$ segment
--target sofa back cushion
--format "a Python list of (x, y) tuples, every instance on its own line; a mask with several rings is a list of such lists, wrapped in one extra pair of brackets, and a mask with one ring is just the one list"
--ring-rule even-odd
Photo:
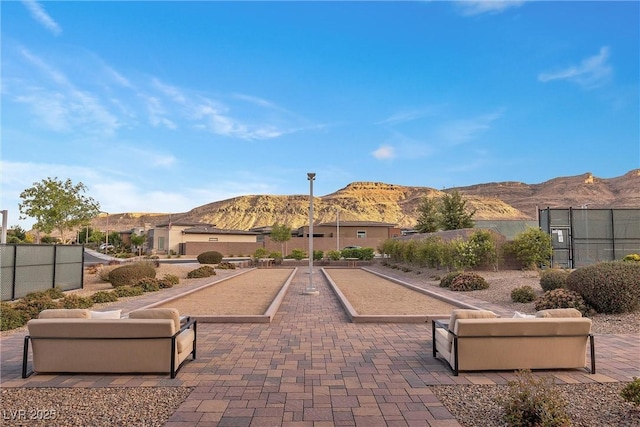
[(87, 309), (47, 309), (40, 312), (38, 316), (39, 319), (69, 318), (75, 318), (90, 319), (90, 311)]
[(90, 318), (95, 319), (120, 319), (121, 315), (121, 309), (117, 309), (119, 310), (101, 311), (90, 311)]
[(129, 314), (129, 318), (134, 319), (171, 319), (174, 323), (175, 331), (178, 331), (180, 328), (180, 315), (178, 310), (174, 308), (153, 308), (149, 309), (143, 309), (134, 311)]
[(455, 328), (457, 320), (462, 319), (476, 319), (495, 318), (499, 317), (493, 312), (488, 310), (458, 309), (454, 309), (451, 314), (449, 321), (449, 331), (455, 332)]
[(536, 318), (572, 318), (583, 317), (580, 311), (574, 308), (564, 308), (562, 309), (551, 309), (541, 310), (536, 313)]

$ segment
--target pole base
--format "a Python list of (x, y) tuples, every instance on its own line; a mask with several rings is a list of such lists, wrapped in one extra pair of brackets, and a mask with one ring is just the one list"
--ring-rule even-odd
[(301, 294), (306, 295), (319, 295), (319, 291), (316, 289), (305, 289), (305, 291)]

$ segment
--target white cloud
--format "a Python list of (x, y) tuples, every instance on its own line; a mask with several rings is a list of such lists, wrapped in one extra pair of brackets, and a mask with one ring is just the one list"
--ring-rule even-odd
[(379, 148), (372, 152), (372, 154), (376, 159), (383, 160), (392, 159), (396, 157), (396, 155), (394, 147), (388, 145), (384, 145), (379, 147)]
[(33, 19), (38, 22), (55, 35), (59, 35), (62, 31), (62, 30), (58, 23), (49, 16), (39, 3), (33, 0), (23, 0), (22, 2), (29, 11)]
[(398, 124), (412, 121), (417, 120), (434, 113), (434, 108), (428, 108), (426, 109), (421, 109), (402, 111), (396, 113), (376, 123), (376, 124), (381, 125), (394, 125)]
[(544, 83), (555, 80), (567, 80), (576, 83), (585, 88), (594, 88), (602, 85), (607, 82), (613, 72), (612, 67), (608, 64), (609, 52), (609, 48), (605, 46), (600, 49), (598, 54), (585, 59), (578, 65), (569, 67), (553, 72), (539, 73), (538, 80)]
[(463, 0), (455, 2), (462, 15), (467, 16), (473, 16), (487, 13), (494, 14), (501, 13), (508, 9), (519, 7), (523, 5), (527, 0)]
[(454, 120), (446, 123), (438, 130), (438, 137), (444, 140), (444, 142), (455, 145), (467, 142), (474, 139), (481, 133), (485, 132), (491, 128), (491, 124), (502, 116), (502, 112), (496, 112), (468, 119)]

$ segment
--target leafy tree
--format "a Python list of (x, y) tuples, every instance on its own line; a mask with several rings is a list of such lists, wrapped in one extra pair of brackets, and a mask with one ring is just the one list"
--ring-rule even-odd
[(31, 217), (37, 220), (33, 227), (48, 234), (57, 229), (64, 242), (64, 231), (88, 223), (90, 219), (98, 215), (100, 211), (99, 203), (92, 198), (83, 195), (87, 187), (81, 182), (74, 185), (69, 178), (64, 183), (56, 178), (48, 178), (34, 184), (34, 186), (24, 190), (20, 195), (22, 201), (19, 205), (21, 215), (20, 219)]
[(14, 227), (7, 230), (7, 243), (27, 243), (27, 232), (18, 225), (14, 226)]
[(286, 226), (275, 223), (272, 227), (270, 236), (273, 241), (281, 243), (281, 253), (285, 253), (284, 247), (284, 243), (291, 239), (291, 228)]
[(552, 254), (552, 240), (550, 235), (538, 228), (529, 228), (526, 231), (519, 233), (511, 243), (511, 250), (519, 261), (523, 263), (526, 268), (534, 269), (541, 266), (549, 265)]
[(466, 201), (462, 200), (462, 196), (456, 189), (452, 192), (443, 194), (440, 201), (439, 211), (440, 215), (440, 228), (444, 230), (454, 230), (468, 228), (473, 228), (474, 224), (472, 219), (475, 214), (475, 210), (469, 212), (466, 207)]
[(418, 208), (419, 214), (416, 229), (419, 233), (431, 233), (437, 231), (438, 229), (439, 218), (438, 205), (436, 198), (425, 196)]
[(138, 248), (138, 255), (140, 255), (141, 254), (142, 246), (145, 242), (146, 238), (144, 234), (139, 235), (135, 233), (132, 233), (131, 238), (131, 243)]

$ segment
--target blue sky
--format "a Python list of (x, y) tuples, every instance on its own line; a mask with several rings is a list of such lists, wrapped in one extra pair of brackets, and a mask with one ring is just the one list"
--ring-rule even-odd
[(515, 181), (534, 184), (554, 178), (591, 172), (598, 177), (612, 179), (640, 166), (639, 48), (639, 1), (489, 2), (95, 2), (5, 1), (1, 2), (1, 68), (2, 94), (1, 129), (2, 209), (9, 210), (9, 225), (31, 226), (32, 220), (18, 221), (19, 192), (48, 177), (84, 183), (105, 212), (183, 212), (204, 204), (246, 194), (309, 194), (308, 172), (315, 172), (314, 196), (329, 194), (357, 180), (442, 189), (488, 182)]

